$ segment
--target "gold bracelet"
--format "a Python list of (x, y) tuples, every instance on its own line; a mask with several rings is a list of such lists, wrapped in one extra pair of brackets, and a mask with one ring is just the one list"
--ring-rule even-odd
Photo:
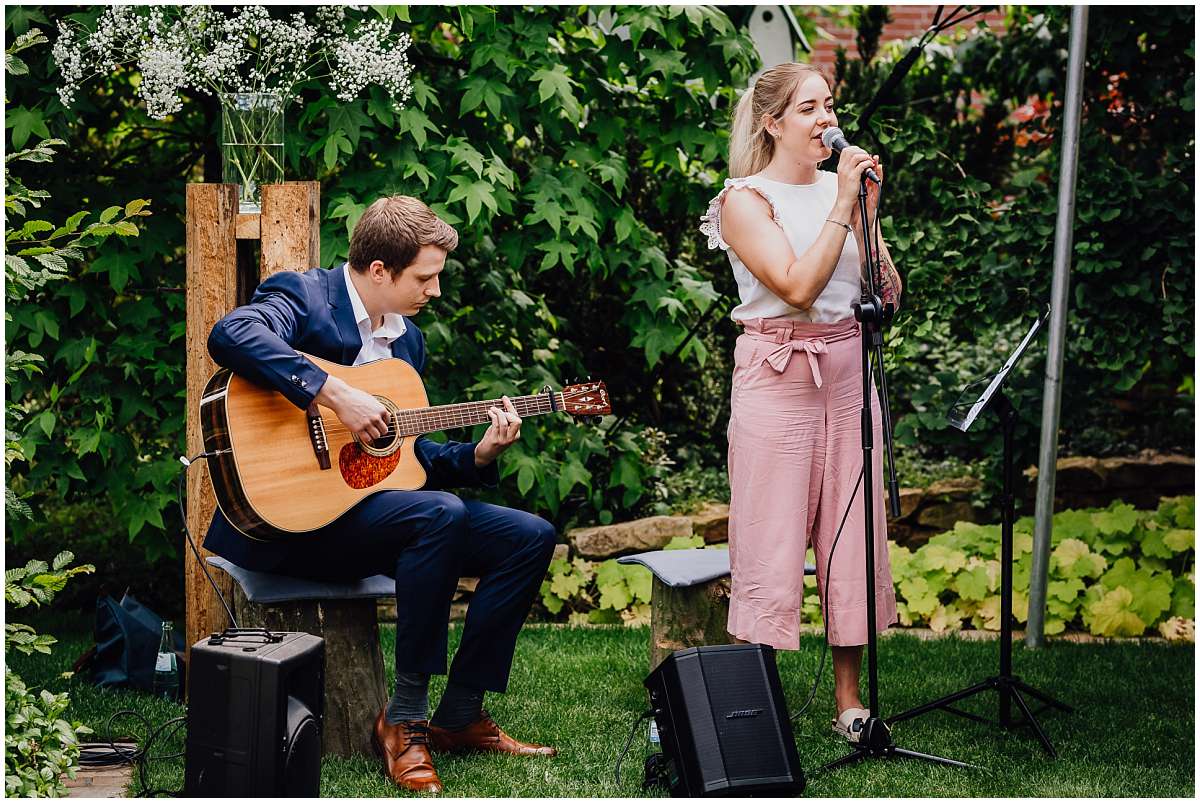
[(850, 234), (853, 235), (853, 230), (850, 225), (837, 221), (827, 218), (826, 221), (842, 227)]

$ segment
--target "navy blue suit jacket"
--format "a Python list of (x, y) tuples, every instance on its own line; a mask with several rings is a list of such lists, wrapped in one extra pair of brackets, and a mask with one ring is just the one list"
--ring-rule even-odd
[[(300, 409), (306, 409), (320, 391), (329, 375), (297, 351), (345, 365), (352, 365), (363, 345), (341, 267), (333, 269), (313, 269), (306, 272), (282, 271), (271, 276), (259, 286), (249, 304), (235, 309), (215, 325), (208, 340), (208, 349), (215, 362), (242, 377), (281, 393)], [(474, 464), (475, 443), (437, 443), (422, 435), (415, 443), (416, 456), (427, 472), (426, 490), (498, 484), (498, 473), (495, 462), (480, 470)], [(209, 527), (203, 546), (235, 563), (263, 568), (278, 563), (286, 552), (289, 544), (254, 540), (235, 530), (218, 508)], [(405, 334), (391, 343), (392, 355), (409, 363), (421, 374), (426, 364), (425, 340), (419, 329), (407, 317)]]

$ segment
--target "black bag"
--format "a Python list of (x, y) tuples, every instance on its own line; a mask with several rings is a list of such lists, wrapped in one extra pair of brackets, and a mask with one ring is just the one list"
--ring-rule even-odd
[[(95, 651), (89, 663), (92, 681), (99, 686), (121, 686), (153, 691), (155, 663), (161, 638), (163, 619), (126, 592), (119, 604), (109, 595), (98, 596), (95, 629)], [(180, 668), (180, 691), (184, 688), (183, 661), (184, 640), (181, 633), (175, 630), (173, 647), (177, 655), (177, 664)]]

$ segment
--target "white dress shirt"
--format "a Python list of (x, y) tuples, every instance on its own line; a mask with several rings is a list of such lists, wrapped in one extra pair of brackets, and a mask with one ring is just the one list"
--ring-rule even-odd
[(375, 360), (393, 357), (390, 346), (393, 341), (404, 334), (406, 330), (406, 323), (402, 314), (388, 313), (383, 316), (383, 323), (379, 328), (375, 328), (355, 286), (352, 282), (348, 263), (344, 263), (343, 268), (344, 277), (361, 339), (362, 345), (353, 365), (358, 365)]

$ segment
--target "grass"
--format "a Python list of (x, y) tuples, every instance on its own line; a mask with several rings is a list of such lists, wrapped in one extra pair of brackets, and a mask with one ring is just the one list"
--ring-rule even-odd
[[(1015, 647), (1014, 667), (1022, 679), (1075, 707), (1075, 714), (1046, 713), (1038, 717), (1060, 754), (1058, 761), (1049, 760), (1036, 740), (1020, 731), (1010, 734), (941, 712), (898, 724), (893, 731), (897, 745), (982, 765), (986, 771), (946, 768), (911, 759), (873, 760), (814, 777), (813, 770), (848, 751), (829, 731), (833, 686), (828, 665), (812, 709), (797, 723), (795, 733), (803, 768), (809, 775), (808, 796), (862, 797), (957, 796), (984, 797), (1193, 797), (1195, 790), (1194, 647), (1147, 643), (1080, 644), (1057, 642), (1035, 653)], [(643, 724), (624, 763), (619, 787), (614, 780), (614, 763), (636, 717), (647, 705), (642, 682), (648, 670), (648, 630), (613, 627), (587, 629), (531, 624), (521, 634), (508, 694), (489, 695), (485, 704), (504, 728), (518, 737), (557, 745), (561, 754), (549, 760), (477, 755), (435, 758), (449, 796), (559, 797), (658, 796), (640, 791), (643, 759), (651, 753)], [(948, 639), (925, 641), (901, 634), (880, 641), (881, 708), (886, 716), (963, 688), (997, 672), (997, 642)], [(106, 719), (115, 711), (132, 707), (158, 725), (183, 712), (182, 707), (129, 691), (101, 691), (78, 679), (71, 681), (72, 715), (102, 734)], [(322, 769), (322, 796), (401, 797), (374, 758), (326, 759)], [(89, 643), (88, 634), (45, 628), (62, 640), (51, 657), (14, 656), (13, 667), (31, 683), (60, 689), (68, 683), (56, 678)], [(799, 652), (778, 654), (787, 699), (793, 710), (808, 696), (822, 641), (809, 636)], [(177, 789), (182, 786), (182, 759), (159, 762), (151, 774), (151, 785)], [(962, 708), (995, 717), (996, 695), (990, 692), (963, 703)], [(390, 663), (395, 632), (389, 627), (383, 631), (384, 657)], [(431, 697), (435, 705), (445, 681), (435, 677)], [(125, 719), (117, 733), (144, 734)], [(164, 750), (181, 750), (182, 735)], [(452, 629), (452, 650), (461, 631)]]

